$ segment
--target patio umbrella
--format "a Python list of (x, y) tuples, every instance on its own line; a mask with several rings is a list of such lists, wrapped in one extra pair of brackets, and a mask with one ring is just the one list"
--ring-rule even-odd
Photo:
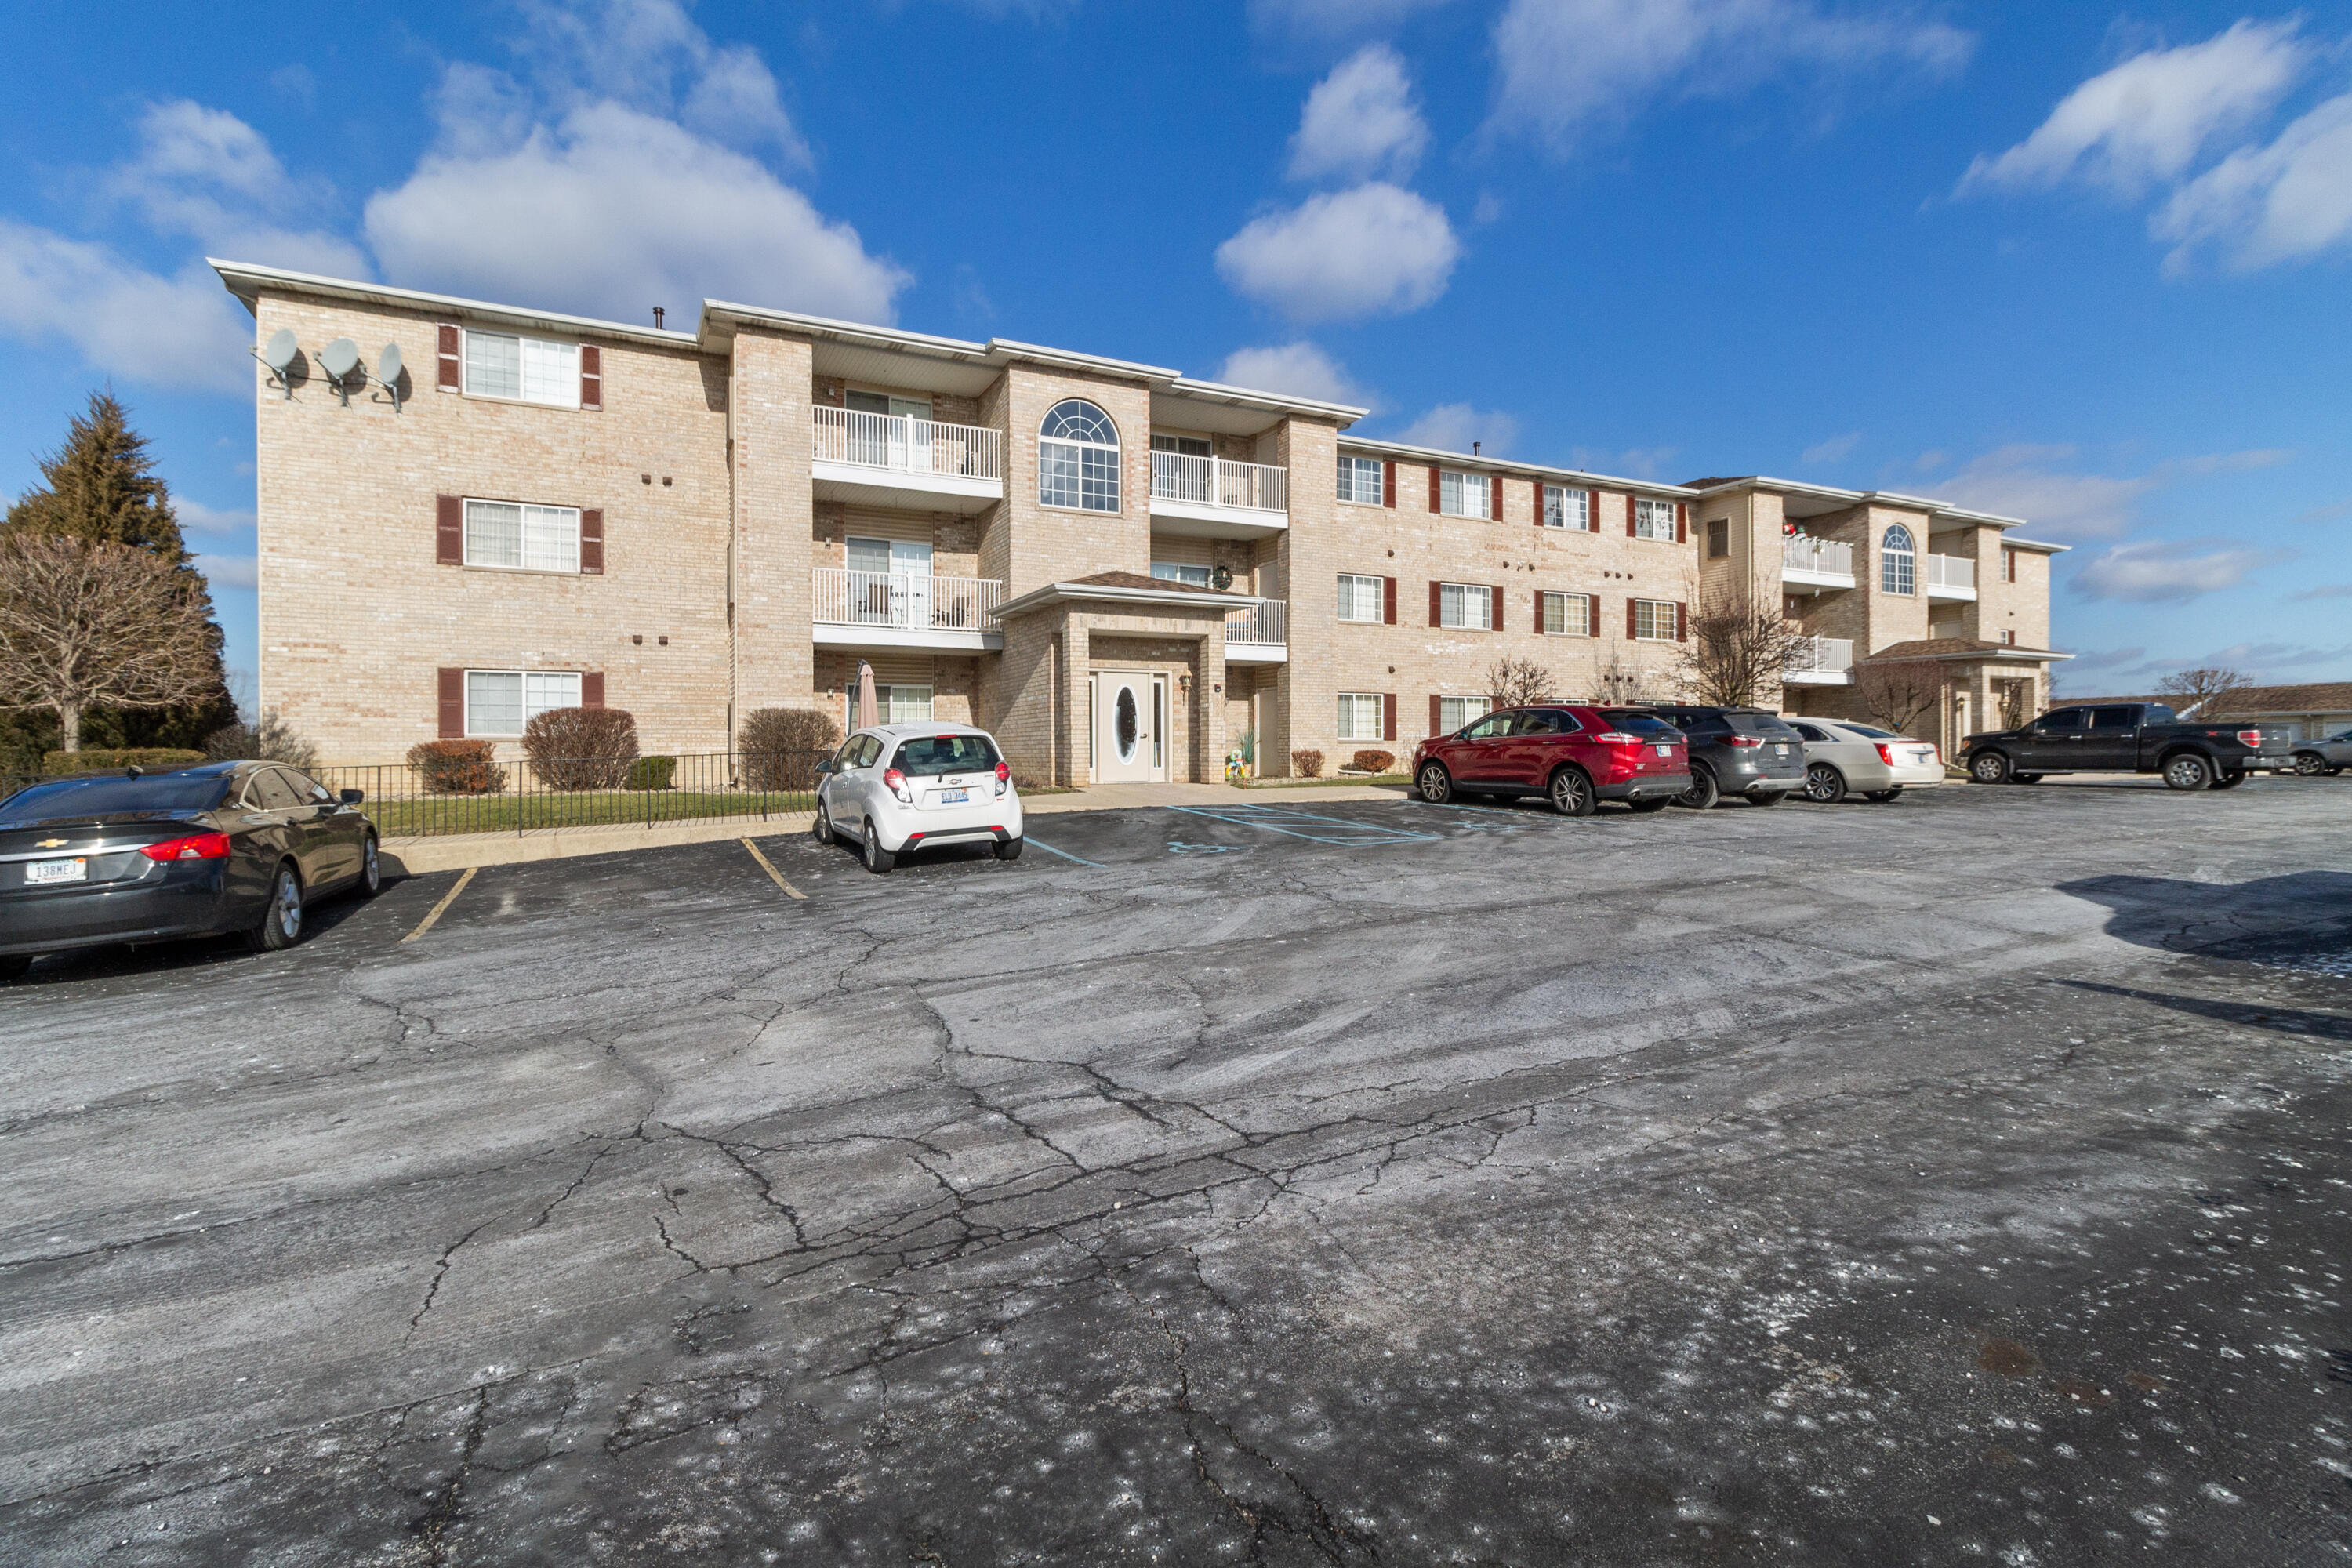
[(856, 728), (868, 728), (880, 723), (876, 682), (870, 663), (861, 660), (859, 668)]

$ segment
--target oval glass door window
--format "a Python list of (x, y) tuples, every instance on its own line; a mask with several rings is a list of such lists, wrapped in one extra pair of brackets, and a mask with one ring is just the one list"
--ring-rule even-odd
[(1115, 735), (1121, 763), (1131, 763), (1136, 755), (1139, 738), (1139, 711), (1133, 688), (1122, 686), (1118, 696), (1115, 715)]

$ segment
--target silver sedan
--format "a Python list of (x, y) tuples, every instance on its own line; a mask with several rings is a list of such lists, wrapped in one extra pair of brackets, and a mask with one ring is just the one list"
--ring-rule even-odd
[(2329, 737), (2295, 742), (2293, 749), (2293, 769), (2296, 773), (2305, 776), (2334, 775), (2341, 773), (2347, 765), (2352, 765), (2352, 729)]
[(1833, 805), (1855, 791), (1873, 802), (1892, 801), (1906, 788), (1932, 787), (1945, 782), (1944, 769), (1937, 746), (1863, 723), (1806, 717), (1788, 719), (1804, 742), (1807, 773), (1804, 793), (1809, 801)]

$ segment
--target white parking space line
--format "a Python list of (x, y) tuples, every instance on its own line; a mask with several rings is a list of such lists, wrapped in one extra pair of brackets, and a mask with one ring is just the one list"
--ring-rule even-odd
[(793, 887), (749, 837), (740, 840), (757, 863), (789, 898), (798, 901), (806, 901), (806, 895)]
[(1024, 835), (1025, 843), (1080, 865), (1097, 868), (1102, 868), (1099, 863), (1086, 859)]
[(415, 929), (399, 940), (404, 943), (414, 941), (426, 933), (464, 890), (479, 868), (470, 867), (466, 868), (456, 883), (428, 912)]

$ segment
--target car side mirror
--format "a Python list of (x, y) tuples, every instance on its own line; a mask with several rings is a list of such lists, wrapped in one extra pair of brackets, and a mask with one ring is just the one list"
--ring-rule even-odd
[(362, 803), (365, 797), (363, 789), (347, 788), (339, 792), (339, 801), (345, 805), (357, 805)]
[(834, 762), (830, 757), (819, 761), (815, 765), (814, 772), (820, 776), (830, 774), (835, 771)]

